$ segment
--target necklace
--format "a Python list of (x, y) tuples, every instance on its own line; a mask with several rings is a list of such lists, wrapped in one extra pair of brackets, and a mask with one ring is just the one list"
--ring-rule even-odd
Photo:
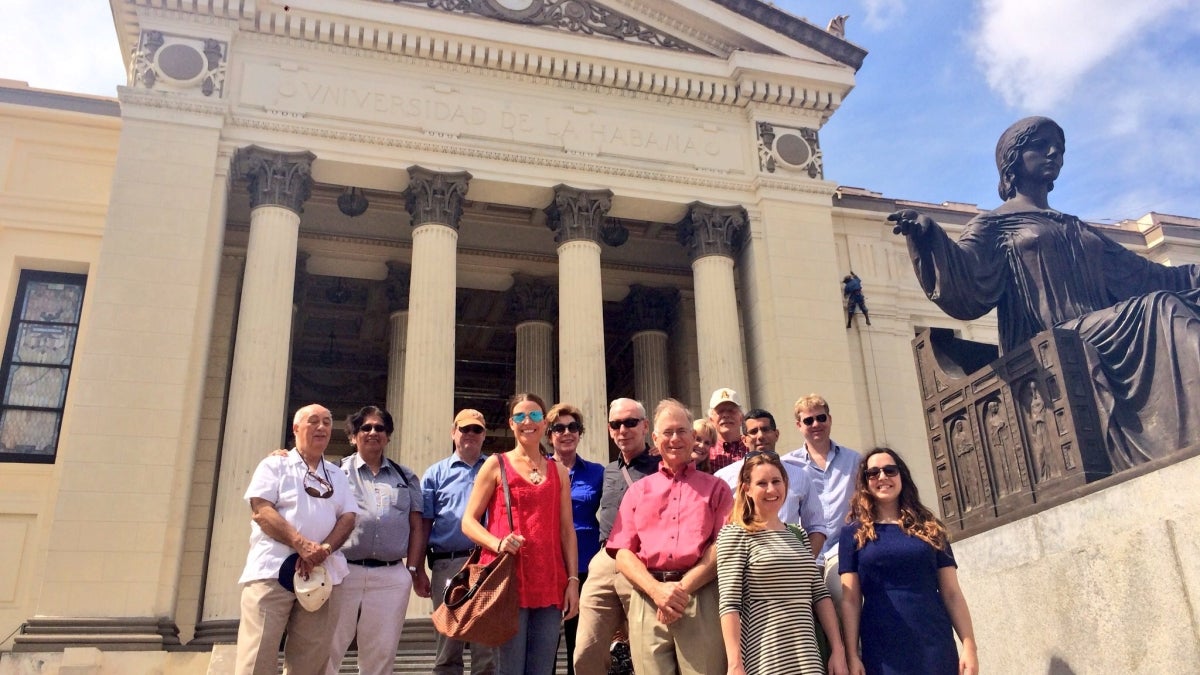
[(532, 460), (523, 454), (518, 455), (529, 465), (530, 469), (528, 479), (531, 484), (538, 485), (545, 480), (545, 476), (539, 471), (539, 467), (535, 460)]

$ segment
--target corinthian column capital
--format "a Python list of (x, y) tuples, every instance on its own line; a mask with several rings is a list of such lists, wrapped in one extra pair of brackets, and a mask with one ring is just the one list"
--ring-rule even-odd
[(557, 317), (557, 308), (558, 298), (557, 289), (549, 280), (523, 275), (515, 275), (508, 302), (510, 313), (514, 315), (518, 323), (529, 321), (546, 321), (551, 322)]
[(634, 332), (653, 330), (667, 332), (674, 322), (679, 298), (679, 290), (672, 288), (656, 288), (635, 284), (630, 287), (630, 291), (624, 302), (624, 315), (629, 319), (629, 324)]
[(418, 166), (409, 167), (410, 182), (406, 194), (406, 209), (411, 217), (411, 222), (414, 227), (430, 223), (443, 224), (457, 230), (461, 221), (463, 203), (471, 177), (468, 172), (438, 172)]
[(607, 189), (591, 190), (584, 190), (562, 184), (555, 186), (553, 202), (544, 210), (547, 216), (547, 225), (555, 234), (556, 242), (560, 243), (575, 240), (599, 241), (599, 236), (613, 197), (612, 191)]
[(234, 159), (235, 174), (247, 180), (251, 209), (261, 206), (278, 206), (292, 211), (297, 214), (303, 213), (302, 205), (311, 195), (312, 185), (311, 166), (316, 157), (312, 152), (284, 152), (272, 150), (255, 145), (238, 149)]
[(689, 205), (688, 215), (678, 225), (678, 241), (685, 247), (691, 261), (707, 256), (716, 255), (733, 258), (739, 250), (744, 239), (748, 221), (746, 210), (740, 206), (717, 207), (699, 202), (694, 202)]

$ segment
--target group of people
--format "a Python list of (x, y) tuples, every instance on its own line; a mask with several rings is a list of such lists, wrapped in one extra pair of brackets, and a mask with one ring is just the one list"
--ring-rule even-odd
[[(472, 673), (553, 673), (561, 631), (565, 635), (570, 673), (607, 675), (614, 645), (628, 645), (634, 673), (651, 674), (977, 673), (974, 636), (944, 527), (920, 501), (907, 467), (895, 452), (883, 447), (862, 455), (831, 440), (832, 415), (825, 399), (813, 394), (796, 401), (793, 415), (806, 443), (792, 453), (778, 454), (775, 416), (761, 408), (744, 412), (737, 392), (719, 388), (710, 398), (708, 419), (695, 420), (685, 405), (667, 398), (650, 415), (641, 402), (622, 397), (609, 405), (608, 431), (619, 455), (605, 466), (577, 455), (586, 424), (579, 409), (563, 402), (551, 407), (534, 394), (517, 394), (507, 405), (513, 448), (484, 457), (485, 419), (476, 409), (458, 411), (450, 431), (454, 452), (431, 466), (421, 478), (383, 454), (394, 425), (389, 412), (371, 405), (349, 416), (344, 427), (356, 452), (336, 464), (323, 459), (334, 426), (331, 412), (316, 403), (298, 410), (292, 423), (297, 446), (268, 456), (256, 469), (246, 494), (252, 513), (251, 549), (244, 572), (237, 656), (238, 674), (276, 673), (278, 646), (285, 633), (284, 659), (289, 673), (337, 673), (348, 646), (356, 639), (361, 674), (390, 673), (412, 591), (440, 606), (446, 585), (478, 546), (483, 563), (503, 552), (515, 555), (520, 608), (517, 635), (497, 649), (438, 636), (433, 673), (462, 673), (468, 648)], [(281, 569), (306, 575), (320, 566), (329, 585), (328, 601), (313, 611), (299, 603)], [(512, 519), (507, 518), (502, 481), (507, 479)]]

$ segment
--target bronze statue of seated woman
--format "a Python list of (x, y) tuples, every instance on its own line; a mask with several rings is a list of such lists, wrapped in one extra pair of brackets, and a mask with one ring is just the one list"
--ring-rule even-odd
[(1001, 349), (1005, 353), (1051, 327), (1075, 331), (1083, 342), (1114, 472), (1200, 442), (1200, 265), (1168, 266), (1154, 263), (1126, 249), (1086, 222), (1050, 208), (1047, 198), (1063, 165), (1065, 137), (1060, 125), (1045, 117), (1028, 117), (1006, 129), (995, 148), (1002, 205), (969, 221), (958, 240), (953, 242), (935, 221), (910, 209), (891, 213), (895, 233), (905, 235), (917, 278), (928, 297), (950, 316), (964, 320), (976, 319), (997, 307)]

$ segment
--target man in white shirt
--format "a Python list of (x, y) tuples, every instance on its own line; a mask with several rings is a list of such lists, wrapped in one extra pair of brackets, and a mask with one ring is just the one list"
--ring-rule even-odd
[(335, 586), (347, 575), (347, 562), (339, 549), (353, 530), (359, 510), (346, 477), (339, 467), (322, 459), (332, 431), (333, 420), (329, 409), (313, 403), (296, 412), (292, 427), (297, 445), (285, 455), (270, 454), (257, 466), (245, 495), (253, 514), (249, 554), (239, 583), (243, 584), (235, 672), (239, 675), (275, 675), (278, 671), (278, 646), (286, 630), (285, 669), (291, 675), (316, 675), (324, 671), (330, 650), (331, 613), (327, 602), (314, 612), (302, 608), (294, 594), (279, 583), (280, 568), (289, 556), (297, 553), (296, 572), (305, 576), (317, 565), (323, 566), (329, 583)]

